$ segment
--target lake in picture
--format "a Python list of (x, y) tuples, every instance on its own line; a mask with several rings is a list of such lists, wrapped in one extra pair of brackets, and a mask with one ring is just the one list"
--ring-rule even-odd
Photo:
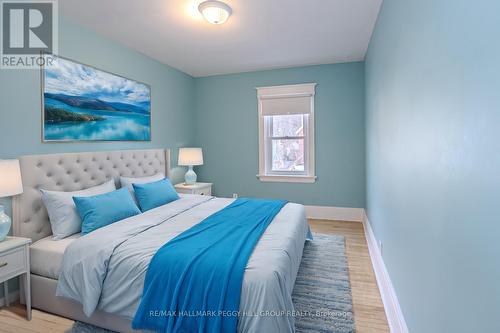
[(43, 88), (44, 102), (43, 108), (44, 116), (43, 136), (45, 141), (151, 141), (151, 118), (150, 89), (148, 85), (58, 57), (54, 65), (44, 69), (44, 84)]

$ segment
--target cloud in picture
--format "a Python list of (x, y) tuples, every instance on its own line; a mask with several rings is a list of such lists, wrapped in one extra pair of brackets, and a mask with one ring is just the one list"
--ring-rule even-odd
[(77, 96), (82, 96), (99, 99), (108, 102), (114, 102), (129, 103), (135, 105), (142, 105), (150, 101), (150, 91), (147, 85), (115, 75), (95, 69), (91, 67), (66, 60), (62, 58), (55, 58), (57, 59), (53, 66), (45, 69), (45, 92), (49, 93), (70, 95)]

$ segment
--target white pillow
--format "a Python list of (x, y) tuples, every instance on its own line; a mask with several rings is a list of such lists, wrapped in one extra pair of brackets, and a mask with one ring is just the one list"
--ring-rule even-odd
[(132, 183), (133, 184), (144, 184), (153, 182), (163, 180), (165, 177), (163, 173), (159, 173), (152, 176), (141, 177), (137, 178), (129, 177), (120, 177), (121, 188), (126, 187), (135, 199), (134, 191)]
[(73, 198), (74, 196), (81, 197), (88, 197), (108, 193), (117, 190), (113, 179), (97, 186), (78, 191), (68, 192), (41, 190), (42, 194), (42, 199), (48, 213), (53, 234), (52, 238), (55, 240), (59, 240), (74, 234), (80, 232), (82, 223), (77, 211)]

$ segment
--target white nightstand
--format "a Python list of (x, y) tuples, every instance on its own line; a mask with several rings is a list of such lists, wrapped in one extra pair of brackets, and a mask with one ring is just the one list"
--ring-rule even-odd
[(31, 243), (31, 239), (18, 237), (7, 237), (5, 240), (0, 242), (0, 283), (4, 283), (4, 288), (5, 302), (8, 307), (9, 306), (7, 281), (10, 279), (20, 275), (24, 275), (22, 281), (24, 289), (27, 313), (27, 319), (31, 321), (31, 299), (30, 276), (30, 270), (29, 247)]
[(198, 182), (193, 185), (187, 185), (183, 183), (175, 184), (175, 188), (178, 193), (189, 194), (194, 194), (211, 196), (212, 189), (212, 183), (200, 183)]

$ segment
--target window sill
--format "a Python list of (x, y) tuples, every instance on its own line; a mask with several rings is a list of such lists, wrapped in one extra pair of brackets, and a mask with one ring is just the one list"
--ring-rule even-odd
[(313, 183), (315, 182), (317, 177), (315, 176), (292, 175), (291, 175), (257, 175), (257, 179), (258, 178), (263, 182), (279, 182), (300, 183)]

